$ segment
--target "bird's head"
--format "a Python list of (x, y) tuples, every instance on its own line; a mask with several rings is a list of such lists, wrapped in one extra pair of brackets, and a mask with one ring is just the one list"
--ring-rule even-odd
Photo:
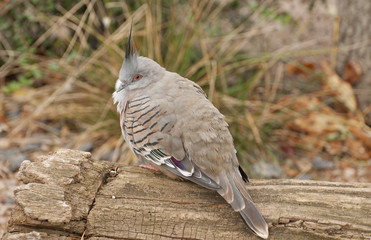
[(145, 57), (139, 56), (138, 52), (132, 39), (132, 29), (130, 29), (129, 37), (126, 48), (125, 58), (119, 73), (119, 77), (116, 82), (115, 87), (115, 91), (113, 94), (114, 103), (119, 103), (123, 101), (126, 94), (130, 91), (138, 89), (144, 88), (157, 81), (161, 79), (165, 73), (167, 71), (157, 63), (151, 59)]

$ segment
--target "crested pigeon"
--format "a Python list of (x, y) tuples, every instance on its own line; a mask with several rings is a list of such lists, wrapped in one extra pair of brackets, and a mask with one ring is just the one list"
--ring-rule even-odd
[(206, 97), (200, 86), (176, 73), (170, 72), (151, 59), (140, 56), (132, 42), (130, 30), (124, 61), (120, 70), (113, 95), (114, 102), (120, 115), (120, 125), (124, 139), (138, 158), (147, 164), (158, 169), (169, 177), (187, 179), (206, 188), (217, 191), (232, 207), (236, 211), (240, 213), (245, 223), (254, 233), (262, 238), (268, 238), (268, 225), (254, 204), (245, 186), (247, 176), (240, 167), (233, 144), (233, 140), (223, 116)]

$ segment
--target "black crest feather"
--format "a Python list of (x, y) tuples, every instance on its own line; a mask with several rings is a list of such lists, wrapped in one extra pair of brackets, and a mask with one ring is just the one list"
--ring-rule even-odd
[(132, 43), (131, 39), (132, 33), (132, 24), (131, 26), (129, 36), (126, 48), (125, 59), (127, 59), (134, 55), (136, 52), (136, 50), (134, 42)]

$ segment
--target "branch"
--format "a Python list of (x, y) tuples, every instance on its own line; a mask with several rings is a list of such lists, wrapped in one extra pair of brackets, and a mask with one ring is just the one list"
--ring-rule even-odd
[[(172, 180), (161, 174), (136, 167), (124, 167), (115, 172), (113, 166), (92, 160), (89, 153), (70, 150), (59, 150), (58, 152), (42, 158), (35, 162), (24, 161), (18, 177), (25, 185), (18, 187), (15, 192), (16, 207), (12, 214), (5, 240), (16, 239), (87, 239), (103, 240), (118, 239), (258, 239), (245, 226), (238, 214), (216, 193), (187, 181)], [(250, 194), (270, 226), (270, 239), (335, 239), (340, 238), (371, 239), (371, 184), (357, 183), (340, 183), (294, 180), (253, 180), (248, 186)]]

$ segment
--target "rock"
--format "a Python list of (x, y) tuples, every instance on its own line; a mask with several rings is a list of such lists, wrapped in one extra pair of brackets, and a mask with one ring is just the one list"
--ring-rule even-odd
[(265, 178), (276, 178), (280, 177), (283, 173), (283, 170), (278, 166), (272, 163), (263, 161), (259, 161), (261, 162), (254, 163), (252, 167), (253, 167), (254, 173), (255, 173), (264, 177)]
[(11, 149), (0, 150), (0, 161), (7, 161), (10, 157), (11, 159), (11, 156), (21, 152), (19, 148), (9, 148)]
[(15, 204), (15, 202), (14, 198), (10, 197), (8, 197), (4, 202), (4, 204), (9, 204), (7, 205), (14, 204)]
[(312, 159), (312, 169), (317, 170), (329, 170), (334, 169), (335, 166), (333, 162), (326, 159), (324, 159), (320, 157), (316, 157)]
[(104, 154), (101, 158), (101, 160), (110, 161), (112, 160), (114, 151), (113, 149)]
[(93, 150), (94, 146), (95, 145), (91, 142), (87, 142), (85, 143), (84, 143), (77, 148), (77, 150), (83, 151), (86, 152), (91, 152)]
[(31, 144), (40, 144), (40, 146), (47, 145), (51, 145), (55, 144), (55, 140), (50, 136), (45, 134), (36, 134), (38, 135), (34, 135), (29, 139), (33, 141), (32, 142)]
[(302, 180), (311, 180), (312, 179), (310, 175), (311, 174), (303, 174), (302, 177), (301, 175), (299, 179)]
[(24, 152), (32, 151), (37, 150), (41, 148), (41, 143), (31, 143), (33, 144), (29, 144), (21, 148), (21, 151)]
[(9, 164), (8, 169), (12, 172), (17, 172), (20, 167), (23, 161), (28, 159), (29, 158), (25, 155), (21, 153), (20, 153), (13, 155), (9, 160)]
[(1, 150), (0, 153), (0, 161), (6, 162), (8, 167), (9, 171), (14, 172), (18, 170), (21, 164), (24, 160), (28, 159), (28, 156), (22, 153), (20, 148), (10, 148), (12, 149)]

